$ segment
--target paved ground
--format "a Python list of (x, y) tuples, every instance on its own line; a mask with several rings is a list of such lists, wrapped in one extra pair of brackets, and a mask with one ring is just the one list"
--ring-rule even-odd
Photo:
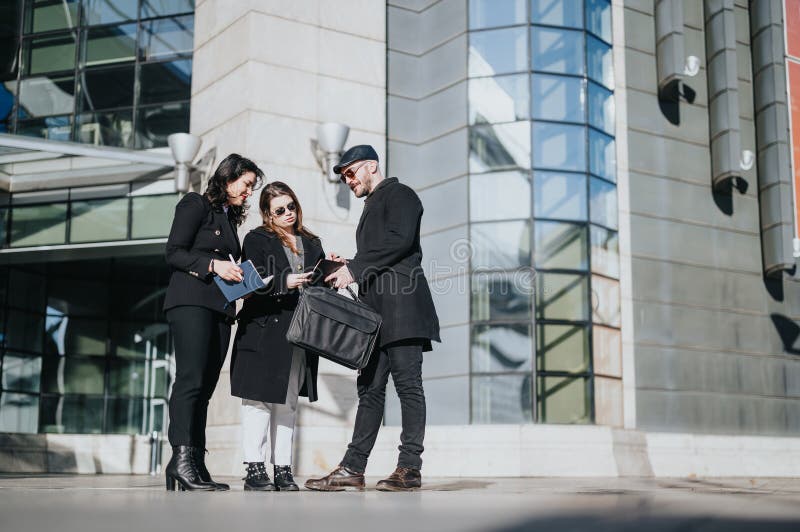
[(579, 479), (547, 478), (519, 479), (426, 479), (425, 489), (412, 493), (353, 492), (341, 493), (244, 493), (239, 479), (218, 479), (232, 482), (234, 489), (226, 493), (166, 493), (161, 477), (131, 476), (0, 475), (0, 532), (61, 532), (186, 530), (227, 532), (272, 531), (348, 531), (407, 532), (428, 531), (490, 531), (512, 532), (538, 530), (550, 532), (671, 531), (800, 531), (800, 479)]

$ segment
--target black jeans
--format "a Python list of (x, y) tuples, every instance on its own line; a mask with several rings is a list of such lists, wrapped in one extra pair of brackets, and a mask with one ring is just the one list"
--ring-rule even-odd
[(174, 343), (176, 362), (176, 374), (169, 402), (169, 440), (172, 446), (183, 445), (204, 448), (208, 404), (218, 381), (220, 373), (228, 348), (231, 332), (230, 320), (225, 314), (198, 306), (180, 306), (170, 309), (166, 313)]
[(365, 471), (369, 455), (375, 443), (384, 414), (385, 390), (390, 372), (401, 404), (402, 430), (399, 451), (398, 467), (421, 470), (426, 417), (426, 407), (421, 374), (423, 357), (421, 344), (417, 341), (405, 341), (391, 344), (373, 353), (367, 366), (361, 372), (357, 380), (359, 401), (352, 440), (341, 464), (351, 470), (358, 472)]

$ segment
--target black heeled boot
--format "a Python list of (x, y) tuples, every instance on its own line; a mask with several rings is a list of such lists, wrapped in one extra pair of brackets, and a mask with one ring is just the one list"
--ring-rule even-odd
[(282, 466), (274, 465), (274, 481), (276, 488), (280, 491), (299, 491), (299, 487), (295, 482), (291, 470), (291, 466)]
[(251, 462), (247, 464), (247, 476), (245, 477), (244, 488), (245, 491), (275, 491), (276, 489), (275, 485), (271, 482), (267, 473), (264, 462)]
[(172, 446), (173, 454), (165, 470), (166, 482), (166, 490), (175, 492), (176, 488), (180, 491), (217, 491), (216, 486), (202, 480), (198, 471), (196, 460), (196, 452), (194, 447), (186, 446)]
[(204, 456), (207, 450), (196, 446), (195, 451), (195, 459), (199, 475), (202, 481), (215, 485), (218, 491), (226, 491), (230, 490), (230, 485), (223, 483), (214, 481), (205, 465)]

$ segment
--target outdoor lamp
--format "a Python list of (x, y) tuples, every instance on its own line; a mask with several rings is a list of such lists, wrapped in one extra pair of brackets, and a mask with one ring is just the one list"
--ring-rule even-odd
[(339, 177), (333, 174), (332, 169), (337, 163), (340, 158), (350, 130), (349, 126), (339, 123), (327, 122), (316, 126), (317, 138), (311, 141), (312, 149), (316, 161), (323, 173), (331, 183), (338, 183)]
[(189, 189), (191, 164), (199, 151), (202, 141), (199, 137), (186, 133), (175, 133), (168, 136), (168, 142), (175, 164), (175, 192), (187, 193)]

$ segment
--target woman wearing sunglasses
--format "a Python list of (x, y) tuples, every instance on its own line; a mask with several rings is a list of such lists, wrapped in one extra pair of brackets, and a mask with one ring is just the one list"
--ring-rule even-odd
[[(303, 226), (302, 210), (295, 194), (287, 184), (273, 181), (265, 187), (260, 196), (260, 208), (264, 224), (248, 233), (243, 242), (243, 260), (250, 260), (264, 276), (274, 275), (273, 281), (263, 290), (246, 299), (237, 317), (238, 323), (231, 364), (231, 387), (233, 396), (242, 397), (242, 442), (247, 473), (244, 490), (273, 491), (298, 491), (291, 469), (294, 429), (299, 395), (307, 396), (311, 402), (316, 400), (317, 356), (288, 343), (286, 336), (301, 290), (311, 282), (311, 273), (303, 273), (313, 267), (325, 256), (319, 238)], [(274, 465), (274, 485), (270, 480), (266, 467), (267, 459)]]

